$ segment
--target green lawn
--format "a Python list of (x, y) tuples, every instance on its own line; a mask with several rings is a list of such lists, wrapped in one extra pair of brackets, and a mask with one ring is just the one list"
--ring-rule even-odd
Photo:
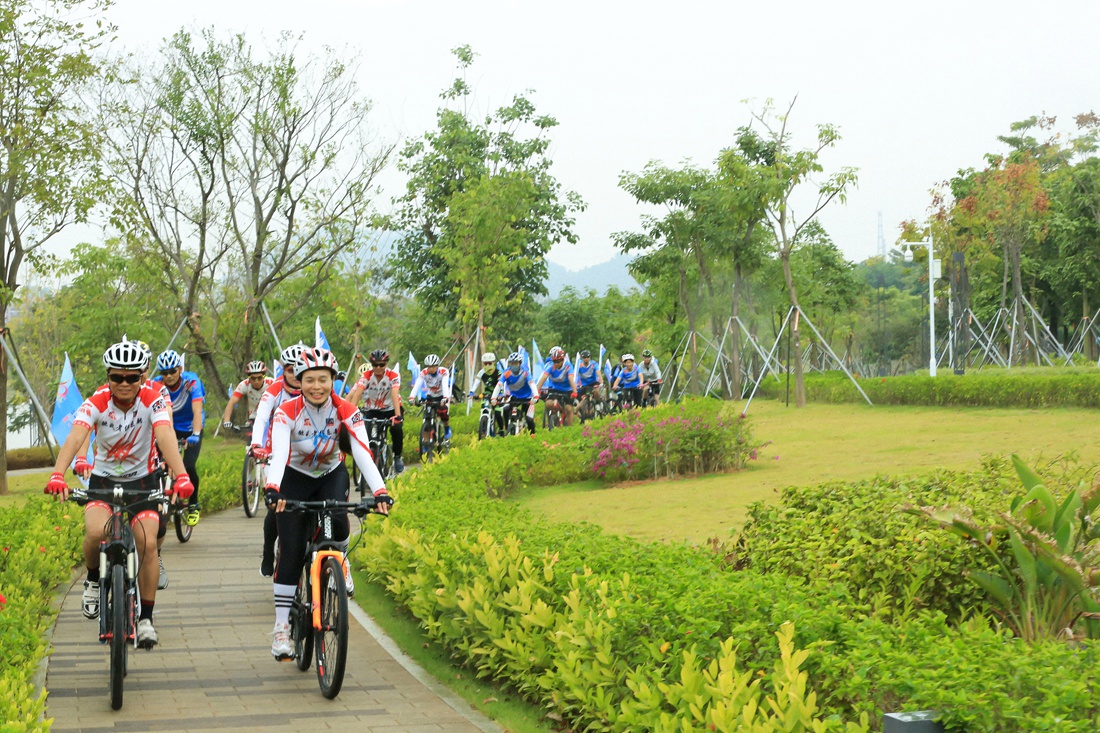
[(781, 488), (838, 479), (854, 480), (881, 474), (918, 474), (937, 468), (964, 468), (976, 465), (984, 454), (1004, 455), (1015, 452), (1027, 459), (1075, 452), (1083, 460), (1100, 463), (1100, 445), (1097, 441), (1100, 412), (1084, 409), (1011, 409), (900, 407), (812, 404), (801, 410), (785, 407), (782, 402), (756, 400), (749, 409), (756, 439), (774, 441), (760, 452), (760, 459), (743, 472), (678, 481), (652, 482), (606, 488), (595, 481), (527, 491), (517, 501), (556, 520), (594, 522), (613, 532), (645, 539), (703, 541), (711, 537), (726, 537), (743, 522), (748, 503), (777, 496)]

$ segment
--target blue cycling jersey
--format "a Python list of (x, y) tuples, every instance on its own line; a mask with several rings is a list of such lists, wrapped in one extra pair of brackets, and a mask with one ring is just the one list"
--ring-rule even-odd
[(501, 381), (507, 386), (508, 392), (512, 397), (522, 400), (527, 400), (532, 398), (533, 394), (532, 390), (533, 384), (530, 374), (525, 370), (521, 368), (514, 372), (510, 369), (501, 376)]
[[(169, 388), (169, 395), (172, 403), (173, 423), (174, 429), (179, 432), (195, 432), (192, 402), (199, 399), (205, 405), (205, 392), (203, 384), (195, 372), (183, 371), (180, 376), (180, 380), (175, 389)], [(163, 383), (163, 377), (157, 376), (153, 381)], [(205, 410), (203, 406), (202, 419), (205, 420)]]
[(564, 361), (561, 367), (555, 369), (552, 362), (547, 361), (543, 368), (548, 378), (548, 388), (557, 391), (572, 392), (572, 386), (569, 378), (572, 371), (571, 365)]
[(599, 383), (599, 366), (595, 361), (590, 361), (587, 365), (582, 361), (576, 365), (576, 375), (579, 381), (579, 386), (591, 386)]
[(641, 371), (636, 364), (633, 370), (629, 371), (622, 369), (619, 374), (619, 387), (626, 389), (636, 388), (641, 386)]

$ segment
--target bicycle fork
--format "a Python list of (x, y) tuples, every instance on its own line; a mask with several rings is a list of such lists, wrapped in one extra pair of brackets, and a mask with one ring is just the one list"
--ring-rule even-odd
[(323, 631), (321, 616), (321, 595), (322, 591), (320, 578), (321, 568), (325, 559), (333, 556), (338, 562), (343, 572), (346, 568), (346, 561), (342, 552), (335, 550), (318, 550), (315, 554), (310, 569), (311, 603), (312, 625), (315, 630)]

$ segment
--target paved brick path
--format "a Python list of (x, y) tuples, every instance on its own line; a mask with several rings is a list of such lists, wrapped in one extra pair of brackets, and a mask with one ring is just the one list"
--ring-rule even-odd
[(279, 731), (326, 730), (452, 733), (501, 730), (426, 676), (375, 629), (378, 640), (363, 627), (374, 624), (352, 604), (360, 620), (352, 618), (347, 672), (341, 694), (331, 702), (321, 696), (313, 666), (304, 674), (291, 663), (276, 663), (270, 655), (270, 631), (273, 621), (271, 582), (258, 575), (261, 518), (247, 519), (239, 508), (203, 518), (189, 544), (179, 544), (170, 528), (163, 554), (171, 585), (158, 593), (154, 618), (161, 644), (152, 651), (130, 651), (123, 709), (112, 712), (108, 698), (108, 650), (96, 640), (97, 625), (80, 614), (81, 577), (67, 592), (55, 627), (47, 674), (48, 716), (54, 718), (53, 733), (110, 733), (124, 731)]

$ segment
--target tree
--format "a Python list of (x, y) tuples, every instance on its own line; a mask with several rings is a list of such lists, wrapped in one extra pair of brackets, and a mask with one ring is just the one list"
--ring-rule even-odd
[[(509, 269), (499, 292), (505, 303), (523, 295), (545, 295), (546, 252), (559, 241), (575, 242), (573, 213), (584, 209), (582, 200), (574, 192), (564, 192), (550, 172), (548, 132), (558, 124), (554, 118), (538, 114), (528, 97), (516, 94), (511, 103), (477, 121), (469, 111), (473, 101), (464, 77), (475, 56), (468, 45), (453, 49), (462, 76), (441, 94), (446, 104), (437, 111), (437, 129), (409, 142), (401, 152), (398, 168), (409, 175), (405, 194), (395, 201), (398, 208), (389, 226), (401, 236), (391, 263), (395, 284), (411, 292), (429, 308), (454, 316), (460, 309), (461, 294), (479, 288), (456, 282), (456, 275), (468, 275), (472, 272), (455, 273), (450, 264), (462, 258), (463, 237), (469, 233), (471, 199), (456, 198), (472, 187), (504, 185), (504, 181), (526, 180), (525, 209), (517, 221), (508, 245), (526, 265)], [(454, 202), (463, 201), (467, 212), (461, 216), (451, 215)], [(455, 230), (465, 226), (464, 234)]]
[(1005, 275), (1000, 307), (1005, 309), (1007, 301), (1007, 280), (1011, 277), (1013, 300), (1012, 322), (1014, 334), (1014, 353), (1009, 355), (1009, 363), (1021, 362), (1026, 346), (1022, 331), (1016, 332), (1017, 325), (1022, 329), (1026, 316), (1022, 271), (1022, 259), (1025, 246), (1032, 242), (1041, 241), (1045, 235), (1045, 220), (1050, 202), (1042, 185), (1040, 166), (1035, 159), (1026, 157), (1018, 162), (1010, 162), (1006, 159), (994, 158), (989, 168), (975, 175), (970, 194), (956, 203), (954, 217), (976, 236), (987, 238), (1001, 248)]
[[(791, 256), (799, 241), (799, 235), (833, 200), (844, 204), (848, 189), (857, 184), (857, 170), (851, 167), (843, 167), (819, 183), (814, 181), (814, 175), (825, 172), (820, 160), (822, 152), (836, 145), (840, 138), (838, 128), (828, 124), (817, 125), (817, 144), (805, 149), (796, 149), (792, 132), (788, 126), (795, 99), (782, 114), (775, 112), (772, 102), (768, 100), (761, 111), (753, 113), (753, 118), (763, 129), (763, 135), (750, 127), (740, 127), (736, 148), (747, 160), (757, 163), (765, 189), (765, 207), (768, 223), (774, 235), (774, 244), (782, 266), (791, 308), (799, 308), (798, 296), (790, 265)], [(798, 408), (806, 405), (799, 319), (794, 317), (791, 322), (796, 401)], [(796, 216), (794, 208), (795, 193), (807, 188), (811, 189), (815, 199), (804, 216)]]
[[(109, 0), (0, 0), (0, 330), (6, 329), (9, 308), (19, 286), (23, 261), (36, 258), (42, 245), (74, 221), (84, 221), (97, 198), (99, 183), (96, 166), (99, 136), (79, 97), (83, 89), (100, 75), (100, 66), (92, 54), (113, 30), (98, 20), (93, 27), (78, 18), (79, 13), (100, 14), (109, 4)], [(0, 494), (7, 493), (7, 409), (0, 410)], [(6, 361), (0, 365), (0, 404), (8, 405), (8, 371)]]
[(451, 197), (445, 226), (452, 246), (441, 248), (442, 258), (454, 280), (454, 290), (457, 297), (457, 319), (465, 335), (474, 330), (483, 337), (480, 345), (484, 351), (487, 323), (502, 309), (515, 309), (526, 296), (525, 291), (512, 289), (509, 285), (521, 279), (521, 273), (532, 268), (535, 264), (527, 255), (531, 234), (529, 228), (533, 223), (526, 215), (536, 203), (538, 192), (532, 180), (522, 173), (515, 172), (481, 177)]

